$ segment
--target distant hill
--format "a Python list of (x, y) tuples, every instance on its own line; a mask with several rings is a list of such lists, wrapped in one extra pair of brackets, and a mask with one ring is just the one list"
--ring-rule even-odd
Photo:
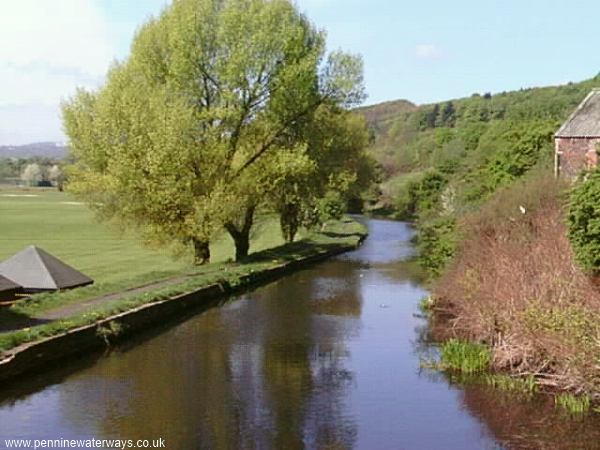
[(388, 119), (395, 118), (403, 114), (415, 111), (419, 107), (409, 101), (401, 99), (401, 100), (390, 101), (374, 105), (357, 108), (356, 111), (364, 115), (370, 126), (376, 127), (381, 124), (385, 123)]
[(68, 153), (68, 149), (64, 144), (52, 142), (42, 142), (38, 143), (15, 146), (0, 146), (0, 158), (20, 158), (43, 157), (54, 159), (62, 159), (66, 157)]
[(551, 166), (553, 162), (552, 135), (592, 88), (600, 87), (600, 75), (585, 81), (556, 86), (522, 89), (510, 92), (473, 94), (469, 97), (448, 100), (438, 103), (416, 106), (404, 99), (356, 109), (365, 116), (371, 131), (372, 143), (369, 150), (381, 166), (384, 179), (381, 186), (384, 202), (400, 210), (404, 209), (410, 183), (433, 171), (441, 174), (442, 182), (453, 194), (453, 208), (459, 209), (483, 200), (501, 186), (507, 185), (537, 165)]

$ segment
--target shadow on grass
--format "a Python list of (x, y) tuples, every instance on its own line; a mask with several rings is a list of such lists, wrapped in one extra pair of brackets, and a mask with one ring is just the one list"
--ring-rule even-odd
[(322, 231), (321, 234), (329, 238), (337, 239), (342, 238), (356, 237), (360, 238), (365, 236), (364, 233), (357, 232), (353, 233), (345, 233), (326, 231)]
[(49, 320), (40, 319), (34, 318), (26, 314), (13, 311), (10, 307), (0, 307), (0, 333), (13, 331), (44, 324), (49, 322)]
[[(308, 240), (304, 240), (295, 242), (288, 243), (278, 247), (261, 251), (250, 255), (240, 263), (247, 264), (271, 261), (275, 260), (286, 261), (292, 261), (318, 253), (339, 249), (342, 245), (339, 243), (320, 243)], [(348, 237), (349, 235), (341, 233), (340, 237)]]

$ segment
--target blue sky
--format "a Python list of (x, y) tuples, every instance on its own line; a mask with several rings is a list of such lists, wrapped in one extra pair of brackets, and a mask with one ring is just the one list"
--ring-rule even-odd
[[(469, 95), (475, 92), (493, 92), (576, 81), (591, 77), (600, 71), (600, 34), (596, 20), (600, 13), (600, 1), (579, 0), (575, 2), (530, 0), (479, 1), (467, 0), (297, 0), (298, 5), (318, 26), (327, 30), (329, 47), (362, 54), (365, 62), (365, 77), (370, 104), (404, 97), (416, 103), (426, 103)], [(71, 95), (77, 86), (94, 87), (101, 84), (107, 67), (113, 59), (126, 57), (136, 27), (151, 15), (159, 12), (167, 2), (162, 0), (15, 0), (3, 7), (5, 12), (0, 19), (0, 145), (24, 143), (43, 140), (63, 140), (58, 107), (61, 100)]]

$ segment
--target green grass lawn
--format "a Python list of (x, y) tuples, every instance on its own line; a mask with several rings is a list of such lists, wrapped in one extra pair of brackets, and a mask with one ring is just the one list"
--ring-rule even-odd
[[(0, 189), (0, 262), (29, 245), (37, 245), (94, 279), (98, 283), (120, 283), (126, 280), (137, 279), (141, 282), (188, 271), (192, 268), (191, 254), (185, 254), (175, 259), (170, 249), (151, 249), (144, 246), (140, 238), (133, 232), (122, 233), (108, 225), (96, 221), (92, 212), (84, 205), (78, 202), (68, 194), (46, 189), (6, 189)], [(283, 244), (276, 217), (263, 217), (257, 226), (251, 248), (253, 252)], [(211, 246), (212, 260), (217, 263), (234, 257), (234, 247), (229, 237), (225, 235)]]

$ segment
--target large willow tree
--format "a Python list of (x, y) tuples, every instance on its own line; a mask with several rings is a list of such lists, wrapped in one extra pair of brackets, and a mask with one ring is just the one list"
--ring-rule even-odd
[(337, 52), (325, 58), (324, 37), (288, 0), (175, 0), (162, 14), (143, 25), (135, 37), (129, 58), (111, 68), (104, 86), (95, 92), (80, 91), (63, 106), (64, 126), (76, 164), (71, 173), (70, 190), (87, 201), (102, 217), (140, 228), (149, 241), (168, 244), (175, 242), (193, 245), (196, 264), (210, 259), (209, 242), (224, 227), (235, 241), (237, 259), (247, 255), (250, 230), (256, 209), (272, 198), (273, 190), (282, 188), (279, 182), (313, 170), (315, 162), (310, 153), (305, 131), (314, 124), (317, 111), (324, 106), (343, 109), (363, 100), (362, 64), (359, 58)]

